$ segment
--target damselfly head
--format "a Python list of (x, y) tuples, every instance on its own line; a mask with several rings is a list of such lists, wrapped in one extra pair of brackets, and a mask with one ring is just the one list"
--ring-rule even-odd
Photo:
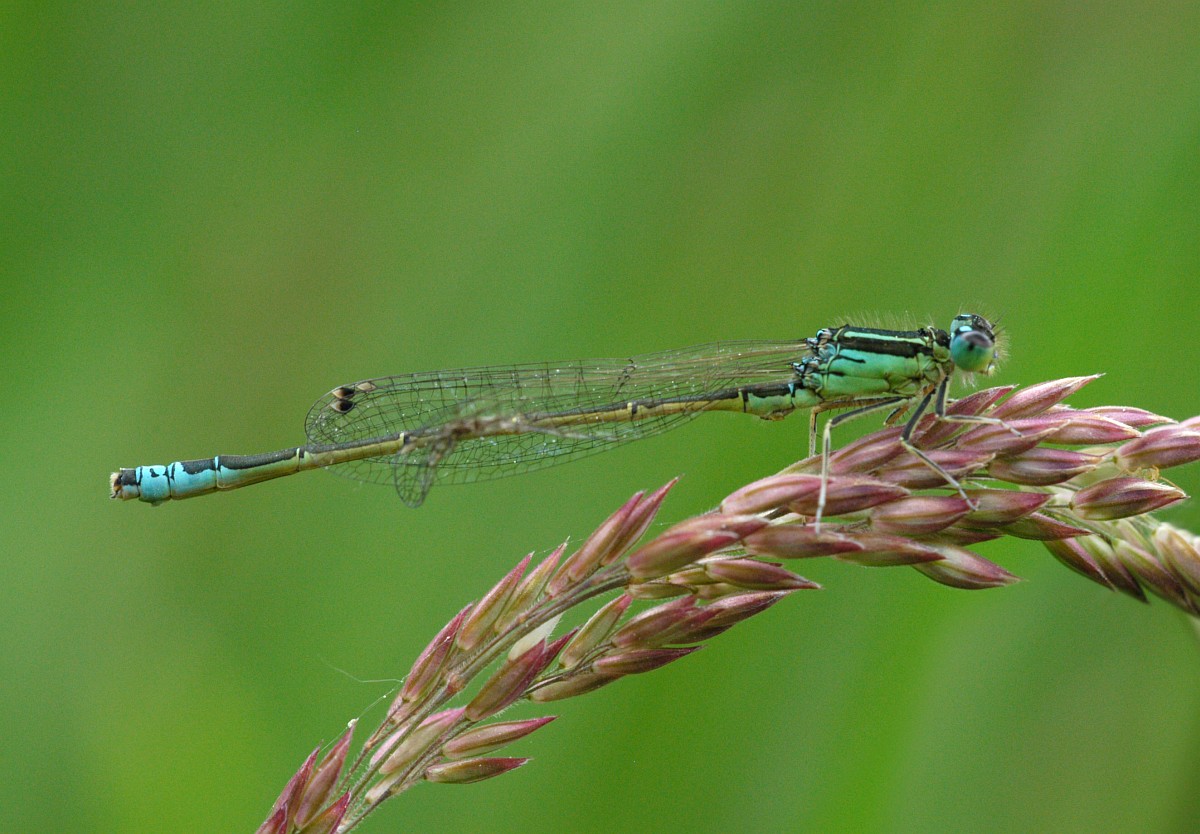
[(996, 336), (993, 325), (986, 319), (981, 316), (973, 314), (962, 314), (954, 318), (950, 331), (950, 354), (955, 366), (966, 372), (987, 375), (992, 372), (997, 353)]

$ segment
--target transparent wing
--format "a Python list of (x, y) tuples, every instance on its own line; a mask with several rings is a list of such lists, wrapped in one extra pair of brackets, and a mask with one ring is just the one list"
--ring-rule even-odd
[(332, 467), (337, 472), (359, 480), (394, 484), (406, 503), (419, 504), (433, 483), (458, 483), (506, 476), (560, 463), (670, 429), (703, 411), (703, 402), (685, 405), (677, 411), (635, 420), (588, 419), (585, 413), (644, 399), (689, 399), (739, 386), (793, 378), (792, 364), (810, 354), (804, 341), (784, 342), (725, 342), (627, 358), (471, 368), (376, 378), (340, 387), (314, 403), (305, 425), (310, 445), (325, 447), (388, 437), (407, 431), (433, 431), (480, 420), (579, 412), (582, 418), (566, 427), (487, 436), (452, 438), (388, 458), (369, 458)]

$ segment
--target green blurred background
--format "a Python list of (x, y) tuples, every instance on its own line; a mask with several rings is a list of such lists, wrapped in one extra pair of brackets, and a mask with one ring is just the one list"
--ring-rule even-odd
[[(4, 831), (252, 831), (302, 758), (388, 689), (434, 632), (524, 554), (585, 533), (631, 492), (685, 473), (661, 518), (681, 519), (804, 452), (803, 420), (774, 424), (716, 416), (619, 451), (516, 479), (436, 489), (420, 511), (407, 510), (389, 490), (315, 474), (158, 509), (106, 500), (112, 468), (297, 444), (308, 404), (332, 386), (360, 377), (464, 365), (639, 353), (724, 338), (799, 338), (865, 308), (945, 324), (965, 305), (999, 317), (1013, 339), (1003, 383), (1106, 371), (1074, 404), (1127, 403), (1182, 418), (1200, 412), (1197, 357), (1200, 237), (1200, 7), (1193, 3), (677, 3), (13, 4), (0, 13), (0, 255), (3, 381), (11, 404), (0, 437), (7, 484), (0, 498), (6, 551), (0, 626)], [(1003, 591), (957, 593), (906, 571), (805, 564), (827, 590), (797, 596), (670, 668), (555, 706), (561, 719), (511, 750), (536, 760), (515, 774), (470, 787), (424, 787), (381, 811), (367, 831), (1195, 831), (1200, 814), (1200, 666), (1195, 633), (1175, 609), (1117, 598), (1060, 567), (1037, 544), (1012, 542), (980, 549), (1027, 580)], [(1193, 501), (1168, 516), (1195, 531), (1200, 511)], [(1176, 480), (1200, 492), (1200, 466)]]

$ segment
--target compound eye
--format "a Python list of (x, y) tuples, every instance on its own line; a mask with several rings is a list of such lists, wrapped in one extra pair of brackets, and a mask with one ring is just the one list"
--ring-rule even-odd
[(951, 359), (958, 368), (969, 373), (987, 373), (995, 357), (995, 342), (991, 335), (985, 331), (971, 326), (960, 326), (955, 329), (951, 339), (950, 349)]

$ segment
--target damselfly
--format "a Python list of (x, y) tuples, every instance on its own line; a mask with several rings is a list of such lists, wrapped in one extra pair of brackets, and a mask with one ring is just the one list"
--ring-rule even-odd
[(811, 338), (782, 342), (754, 341), (723, 342), (617, 360), (597, 360), (473, 368), (376, 378), (337, 387), (313, 405), (306, 420), (307, 445), (259, 455), (215, 457), (119, 470), (110, 479), (112, 497), (156, 503), (235, 488), (311, 469), (332, 468), (355, 479), (392, 484), (406, 505), (419, 506), (434, 483), (460, 483), (518, 474), (591, 454), (672, 428), (705, 411), (738, 411), (774, 421), (802, 408), (810, 411), (809, 451), (815, 451), (818, 413), (848, 409), (824, 423), (822, 507), (834, 426), (856, 417), (890, 408), (889, 425), (911, 410), (900, 442), (967, 498), (959, 482), (910, 442), (914, 428), (931, 404), (939, 418), (961, 422), (996, 422), (991, 418), (947, 415), (948, 385), (956, 373), (990, 374), (997, 354), (993, 324), (979, 315), (965, 314), (955, 317), (948, 332), (930, 326), (912, 330), (887, 330), (846, 325), (823, 329)]

